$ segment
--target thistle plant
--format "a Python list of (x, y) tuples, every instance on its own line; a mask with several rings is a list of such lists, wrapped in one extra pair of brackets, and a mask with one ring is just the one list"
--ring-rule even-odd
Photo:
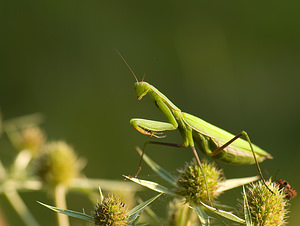
[(44, 147), (44, 152), (40, 157), (37, 162), (37, 167), (36, 172), (39, 177), (47, 186), (51, 186), (64, 185), (68, 186), (73, 179), (77, 177), (80, 173), (80, 164), (78, 158), (75, 153), (74, 149), (66, 143), (62, 141), (53, 142), (47, 143)]
[(36, 127), (31, 127), (23, 129), (20, 132), (20, 136), (18, 141), (17, 142), (17, 148), (20, 150), (29, 150), (33, 158), (34, 157), (38, 157), (41, 153), (41, 151), (46, 141), (46, 136), (44, 132), (38, 127), (34, 126)]
[(109, 197), (105, 197), (105, 199), (99, 186), (100, 197), (100, 201), (95, 206), (94, 214), (91, 215), (84, 213), (66, 209), (64, 209), (52, 206), (39, 202), (42, 205), (62, 215), (69, 216), (90, 222), (93, 222), (95, 225), (110, 226), (136, 225), (139, 220), (141, 214), (144, 209), (161, 195), (161, 194), (155, 196), (146, 201), (141, 203), (130, 210), (126, 209), (126, 204), (114, 195), (107, 196)]
[(120, 226), (128, 224), (128, 211), (124, 203), (119, 198), (112, 195), (105, 198), (100, 202), (96, 204), (95, 213), (94, 215), (95, 225), (112, 226)]
[(249, 211), (245, 211), (245, 215), (249, 215), (244, 217), (249, 219), (249, 225), (251, 220), (252, 224), (256, 226), (265, 225), (272, 226), (285, 225), (288, 211), (287, 209), (288, 203), (284, 190), (280, 189), (279, 185), (270, 180), (266, 183), (274, 193), (273, 195), (261, 181), (254, 183), (250, 184), (247, 188), (246, 192), (244, 192), (244, 201)]
[(177, 179), (177, 185), (178, 187), (176, 191), (177, 194), (185, 198), (187, 203), (192, 203), (198, 205), (200, 204), (200, 200), (208, 205), (208, 201), (209, 203), (207, 191), (208, 191), (210, 199), (213, 200), (217, 198), (221, 193), (216, 190), (219, 188), (220, 181), (224, 180), (222, 170), (217, 169), (214, 163), (210, 163), (206, 160), (202, 162), (202, 167), (205, 172), (206, 176), (206, 182), (202, 172), (198, 164), (194, 161), (187, 163), (184, 169), (179, 170), (179, 175)]
[[(37, 226), (40, 225), (22, 198), (20, 193), (28, 191), (32, 191), (33, 196), (35, 191), (44, 191), (52, 195), (55, 205), (59, 208), (66, 209), (66, 194), (73, 191), (80, 192), (86, 195), (93, 203), (96, 201), (95, 194), (100, 185), (104, 190), (116, 193), (125, 194), (131, 204), (130, 198), (134, 197), (135, 192), (141, 189), (138, 186), (131, 183), (122, 181), (93, 178), (89, 178), (83, 175), (81, 171), (84, 165), (82, 159), (76, 155), (72, 147), (65, 142), (61, 141), (57, 141), (47, 142), (46, 135), (39, 126), (43, 121), (43, 116), (37, 113), (9, 120), (0, 121), (0, 131), (1, 139), (8, 138), (13, 149), (8, 151), (15, 151), (16, 154), (12, 162), (6, 168), (0, 160), (0, 192), (8, 201), (25, 225)], [(69, 225), (67, 218), (62, 221), (60, 218), (57, 225)]]
[[(193, 161), (189, 164), (187, 164), (183, 170), (179, 170), (180, 175), (176, 177), (171, 174), (156, 163), (146, 155), (144, 153), (143, 159), (158, 175), (173, 187), (168, 188), (155, 182), (140, 179), (128, 176), (124, 176), (134, 182), (146, 187), (157, 192), (166, 194), (174, 198), (184, 200), (188, 205), (188, 209), (180, 207), (181, 211), (172, 210), (174, 213), (171, 218), (173, 225), (191, 225), (191, 217), (182, 218), (178, 216), (182, 214), (181, 210), (188, 216), (192, 215), (193, 210), (197, 215), (201, 225), (210, 225), (211, 219), (210, 215), (218, 215), (228, 220), (239, 223), (245, 223), (245, 220), (235, 215), (228, 211), (222, 210), (216, 202), (212, 202), (213, 206), (206, 204), (207, 198), (206, 191), (206, 186), (201, 171), (198, 165)], [(216, 168), (214, 164), (203, 161), (202, 166), (207, 172), (206, 177), (209, 193), (212, 193), (215, 200), (222, 192), (257, 180), (259, 176), (224, 180), (222, 171)], [(141, 155), (141, 150), (137, 148), (138, 151)], [(177, 222), (173, 221), (177, 218)]]
[[(0, 161), (0, 193), (4, 194), (26, 225), (39, 225), (19, 194), (24, 191), (45, 191), (53, 196), (54, 206), (38, 202), (44, 206), (58, 213), (58, 226), (69, 226), (68, 217), (74, 217), (98, 225), (134, 225), (145, 223), (140, 215), (147, 214), (157, 221), (154, 225), (160, 224), (182, 226), (193, 225), (210, 225), (228, 221), (228, 225), (238, 224), (255, 225), (282, 225), (286, 224), (288, 200), (296, 196), (296, 191), (282, 179), (272, 183), (269, 180), (268, 185), (274, 193), (273, 195), (261, 182), (250, 184), (243, 193), (243, 213), (240, 217), (232, 213), (232, 208), (218, 203), (218, 197), (230, 189), (258, 180), (259, 176), (231, 179), (225, 179), (222, 169), (218, 169), (214, 163), (202, 159), (202, 170), (194, 160), (188, 163), (174, 176), (144, 154), (143, 159), (152, 169), (156, 173), (170, 185), (166, 186), (152, 181), (126, 176), (124, 177), (136, 183), (96, 179), (85, 177), (82, 172), (83, 167), (82, 158), (78, 157), (72, 147), (64, 141), (47, 141), (45, 133), (38, 127), (41, 119), (40, 115), (34, 115), (0, 123), (0, 128), (7, 136), (15, 149), (17, 154), (11, 166), (6, 169)], [(94, 209), (89, 214), (68, 209), (66, 205), (67, 193), (75, 190), (87, 195), (94, 205)], [(128, 202), (123, 195), (124, 202), (115, 193), (121, 190), (128, 197), (134, 197), (135, 192), (142, 190), (140, 185), (160, 193), (132, 208), (132, 200)], [(168, 206), (168, 219), (161, 219), (149, 208), (150, 204), (163, 194), (171, 200)], [(100, 189), (100, 201), (96, 202), (95, 190), (100, 187), (108, 192), (105, 199)]]
[[(72, 180), (78, 177), (80, 171), (79, 162), (77, 157), (72, 147), (66, 143), (62, 141), (54, 142), (47, 143), (44, 147), (43, 153), (37, 161), (37, 174), (46, 187), (47, 185), (52, 192), (53, 189), (53, 194), (55, 202), (55, 205), (61, 208), (66, 208), (66, 193), (70, 184)], [(63, 215), (57, 215), (58, 221), (60, 225), (69, 225), (68, 217)]]

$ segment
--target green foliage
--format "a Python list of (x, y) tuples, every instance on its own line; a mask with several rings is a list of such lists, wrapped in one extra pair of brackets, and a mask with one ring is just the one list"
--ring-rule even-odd
[(51, 206), (43, 203), (41, 202), (37, 202), (40, 204), (52, 210), (61, 214), (65, 214), (65, 215), (73, 217), (84, 220), (91, 222), (94, 222), (94, 220), (93, 216), (88, 215), (84, 213), (79, 212), (65, 209), (60, 208)]

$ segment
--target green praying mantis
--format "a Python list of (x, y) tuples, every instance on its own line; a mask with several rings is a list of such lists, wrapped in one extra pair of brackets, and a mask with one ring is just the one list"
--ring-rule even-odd
[[(141, 165), (146, 145), (150, 143), (178, 147), (191, 147), (195, 158), (205, 178), (205, 173), (202, 168), (201, 162), (198, 156), (195, 146), (203, 153), (221, 162), (231, 164), (256, 164), (259, 173), (263, 182), (269, 190), (273, 193), (266, 184), (258, 164), (266, 159), (273, 159), (270, 154), (259, 147), (251, 143), (250, 139), (247, 133), (243, 131), (236, 135), (234, 135), (203, 120), (190, 114), (183, 112), (176, 106), (162, 93), (152, 85), (144, 81), (145, 74), (141, 82), (139, 82), (133, 71), (119, 52), (118, 53), (132, 73), (136, 81), (134, 84), (134, 89), (138, 100), (141, 100), (144, 96), (148, 94), (154, 103), (166, 118), (168, 122), (163, 122), (137, 118), (130, 119), (130, 124), (138, 131), (143, 134), (159, 138), (164, 138), (163, 132), (171, 130), (179, 130), (180, 133), (183, 139), (183, 144), (178, 144), (154, 141), (149, 141), (145, 143), (142, 154), (138, 170), (135, 176), (137, 176), (141, 169)], [(246, 140), (239, 137), (245, 136)]]

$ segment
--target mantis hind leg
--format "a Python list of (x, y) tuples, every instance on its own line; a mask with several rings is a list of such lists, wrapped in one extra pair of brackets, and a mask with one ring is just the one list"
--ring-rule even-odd
[[(188, 146), (189, 145), (184, 144), (180, 144), (164, 142), (152, 141), (146, 141), (143, 147), (141, 156), (137, 172), (135, 175), (136, 178), (141, 170), (141, 166), (143, 159), (143, 157), (145, 153), (145, 149), (148, 144), (154, 144), (167, 146), (180, 148), (184, 148)], [(207, 194), (208, 200), (211, 206), (212, 206), (212, 203), (209, 194), (206, 177), (206, 174), (203, 168), (200, 160), (196, 150), (194, 146), (191, 146), (194, 156), (198, 165), (199, 165), (201, 172), (203, 175), (206, 187)]]
[(216, 150), (211, 153), (211, 156), (214, 156), (221, 152), (223, 150), (236, 140), (242, 136), (244, 135), (246, 138), (246, 139), (248, 142), (253, 155), (253, 157), (255, 161), (256, 166), (262, 181), (263, 181), (263, 183), (269, 191), (273, 194), (275, 193), (267, 186), (267, 185), (263, 176), (258, 162), (249, 136), (248, 135), (245, 131), (242, 131), (226, 143), (220, 147)]
[(205, 183), (207, 195), (208, 200), (210, 204), (211, 207), (212, 205), (212, 204), (209, 194), (209, 192), (206, 178), (206, 174), (203, 168), (200, 160), (196, 150), (194, 146), (191, 147), (195, 158), (200, 168), (201, 172), (203, 175)]
[(183, 148), (187, 147), (187, 145), (182, 144), (170, 143), (166, 142), (150, 141), (146, 141), (144, 144), (142, 151), (137, 172), (134, 177), (137, 177), (139, 173), (141, 170), (141, 166), (146, 147), (149, 144), (154, 144), (168, 146), (172, 147)]

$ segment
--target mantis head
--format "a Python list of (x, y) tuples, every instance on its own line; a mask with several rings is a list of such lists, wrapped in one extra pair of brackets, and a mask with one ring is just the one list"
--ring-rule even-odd
[(151, 87), (149, 83), (143, 81), (145, 77), (146, 71), (143, 77), (141, 82), (139, 82), (136, 76), (133, 71), (129, 65), (120, 53), (116, 50), (119, 55), (127, 66), (133, 75), (136, 81), (134, 84), (134, 87), (136, 95), (139, 101), (140, 100), (141, 100), (143, 96), (144, 96), (149, 92), (150, 88)]
[(150, 84), (146, 82), (141, 81), (143, 82), (138, 82), (134, 83), (134, 89), (138, 100), (141, 100), (143, 96), (145, 96), (148, 92), (150, 89)]

